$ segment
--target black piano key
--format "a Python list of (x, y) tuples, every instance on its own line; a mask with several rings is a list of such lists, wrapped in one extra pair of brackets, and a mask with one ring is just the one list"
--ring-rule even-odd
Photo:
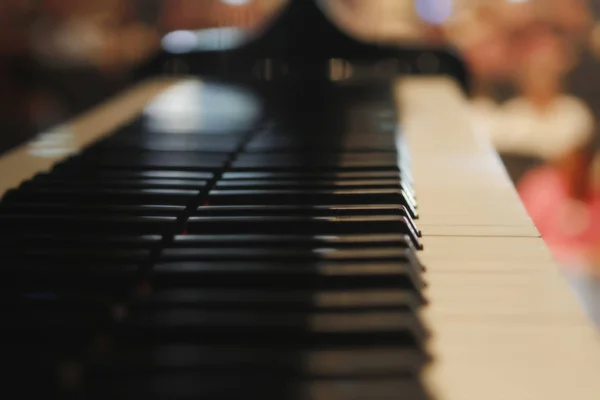
[(85, 168), (89, 166), (97, 168), (120, 168), (139, 169), (170, 170), (202, 170), (208, 168), (222, 168), (229, 158), (228, 154), (201, 153), (191, 152), (163, 152), (159, 151), (155, 152), (99, 152), (85, 153), (69, 161), (77, 167)]
[(139, 133), (137, 134), (115, 135), (97, 144), (97, 148), (105, 149), (109, 150), (116, 149), (159, 151), (188, 152), (193, 151), (207, 153), (215, 152), (220, 153), (229, 153), (234, 152), (239, 148), (245, 135), (235, 134), (191, 134), (179, 133), (175, 134), (161, 133)]
[(162, 235), (125, 235), (121, 232), (112, 231), (104, 235), (100, 233), (96, 232), (90, 235), (86, 235), (79, 233), (61, 234), (54, 232), (43, 234), (36, 234), (29, 231), (24, 233), (18, 232), (6, 232), (0, 233), (0, 248), (18, 248), (37, 249), (68, 248), (91, 247), (121, 249), (144, 248), (148, 249), (157, 246), (162, 240)]
[(407, 200), (405, 195), (400, 189), (376, 189), (354, 190), (350, 189), (330, 190), (300, 190), (211, 190), (208, 201), (212, 205), (266, 205), (305, 204), (325, 205), (330, 204), (355, 204), (359, 205), (366, 204), (395, 204), (407, 206), (413, 215), (414, 213), (410, 204)]
[(363, 180), (296, 180), (291, 179), (287, 180), (222, 180), (217, 183), (216, 188), (222, 190), (228, 189), (237, 190), (255, 189), (257, 190), (276, 189), (356, 189), (399, 189), (404, 187), (400, 181), (395, 179)]
[[(412, 180), (407, 177), (405, 171), (399, 171), (395, 169), (390, 170), (372, 171), (339, 171), (317, 170), (291, 171), (274, 170), (268, 171), (228, 172), (224, 172), (219, 183), (229, 184), (227, 182), (242, 181), (296, 181), (300, 184), (318, 181), (341, 181), (348, 182), (349, 186), (353, 184), (351, 181), (385, 181), (398, 180), (399, 184), (411, 197), (415, 197), (412, 187)], [(244, 183), (231, 183), (234, 184), (244, 185)]]
[(270, 154), (278, 152), (295, 152), (307, 154), (322, 151), (330, 151), (349, 152), (354, 151), (383, 153), (387, 152), (392, 153), (397, 152), (393, 142), (381, 143), (369, 143), (362, 141), (343, 141), (336, 143), (319, 143), (315, 141), (293, 141), (276, 143), (270, 140), (254, 140), (244, 147), (247, 153), (265, 153)]
[(22, 248), (21, 247), (3, 248), (3, 257), (8, 262), (15, 260), (35, 260), (50, 264), (66, 262), (68, 263), (77, 262), (86, 262), (90, 260), (106, 262), (111, 262), (115, 261), (120, 262), (142, 263), (150, 260), (150, 249), (122, 249), (111, 247), (90, 246), (70, 247), (36, 248)]
[(353, 205), (394, 204), (405, 206), (412, 218), (418, 218), (418, 214), (402, 190), (394, 189), (372, 189), (358, 190), (354, 189), (326, 190), (297, 190), (212, 190), (209, 194), (207, 201), (209, 205), (277, 205), (300, 204), (307, 205), (311, 204), (318, 205)]
[(394, 215), (403, 216), (407, 215), (405, 209), (401, 206), (393, 204), (379, 204), (375, 205), (365, 204), (355, 205), (351, 204), (345, 205), (268, 205), (209, 205), (201, 205), (194, 211), (194, 215), (199, 216), (274, 216), (278, 215), (285, 216), (369, 216)]
[(200, 377), (195, 373), (164, 372), (160, 374), (154, 374), (131, 377), (94, 387), (94, 392), (102, 398), (139, 398), (172, 399), (198, 399), (231, 400), (243, 398), (255, 400), (264, 399), (326, 400), (333, 399), (356, 400), (395, 400), (399, 398), (410, 400), (423, 400), (428, 398), (418, 379), (414, 377), (399, 376), (365, 379), (353, 379), (290, 380), (277, 375), (256, 376), (252, 374), (240, 376), (236, 375), (206, 376)]
[(309, 250), (297, 249), (251, 248), (240, 248), (230, 247), (228, 248), (165, 248), (161, 254), (161, 260), (176, 261), (209, 261), (213, 260), (222, 261), (257, 261), (261, 260), (270, 261), (304, 261), (308, 262), (331, 261), (366, 262), (390, 261), (411, 262), (408, 250), (397, 248), (353, 249), (336, 250), (327, 248), (316, 248)]
[(306, 136), (302, 137), (298, 136), (294, 137), (279, 135), (265, 135), (256, 137), (245, 146), (246, 151), (251, 152), (259, 152), (270, 153), (295, 151), (307, 153), (317, 151), (351, 151), (374, 152), (397, 152), (395, 140), (388, 135), (368, 135), (351, 137), (347, 136), (343, 138), (327, 137), (312, 137)]
[(200, 287), (217, 287), (256, 288), (264, 289), (271, 288), (310, 288), (319, 289), (387, 287), (410, 289), (420, 289), (423, 285), (420, 270), (409, 263), (396, 262), (354, 263), (331, 263), (327, 262), (297, 263), (292, 261), (280, 262), (208, 262), (189, 261), (185, 262), (168, 262), (155, 264), (153, 271), (154, 275), (153, 285), (158, 288), (178, 287), (193, 285)]
[(186, 231), (191, 234), (230, 234), (234, 233), (241, 234), (278, 234), (307, 235), (314, 234), (327, 235), (346, 234), (355, 232), (364, 234), (369, 233), (375, 234), (382, 233), (397, 233), (407, 235), (411, 238), (415, 247), (420, 247), (418, 236), (406, 218), (392, 215), (385, 215), (381, 216), (336, 216), (332, 217), (266, 216), (234, 217), (198, 217), (194, 216), (189, 218), (186, 224)]
[(130, 313), (125, 322), (126, 335), (160, 335), (162, 341), (176, 340), (183, 341), (191, 340), (201, 342), (205, 336), (208, 340), (222, 340), (233, 339), (239, 342), (241, 336), (251, 342), (254, 336), (259, 342), (270, 337), (277, 343), (293, 343), (297, 337), (301, 342), (306, 337), (322, 335), (327, 336), (355, 335), (362, 336), (366, 334), (386, 336), (390, 334), (395, 334), (394, 341), (410, 346), (418, 346), (428, 336), (414, 314), (392, 311), (317, 312), (313, 313), (287, 311), (283, 312), (217, 311), (207, 311), (190, 309), (172, 308), (174, 309), (140, 310)]
[(50, 174), (45, 173), (36, 175), (42, 177), (50, 175), (54, 177), (68, 179), (88, 179), (98, 181), (120, 179), (168, 179), (191, 180), (202, 180), (209, 181), (214, 178), (214, 173), (205, 171), (166, 170), (108, 169), (91, 168), (87, 169), (67, 168), (66, 164), (58, 164)]
[(301, 171), (295, 172), (289, 171), (233, 172), (224, 172), (222, 178), (224, 180), (259, 180), (280, 179), (284, 180), (288, 179), (301, 180), (321, 179), (368, 180), (382, 179), (384, 180), (400, 178), (401, 172), (396, 169), (377, 171)]
[(224, 187), (257, 186), (255, 185), (274, 186), (292, 186), (321, 187), (319, 186), (362, 187), (367, 188), (371, 186), (388, 188), (391, 187), (396, 188), (401, 186), (401, 180), (397, 178), (379, 179), (372, 179), (374, 180), (356, 178), (347, 179), (315, 175), (314, 177), (300, 175), (296, 178), (292, 177), (281, 177), (277, 176), (269, 178), (267, 174), (261, 175), (257, 174), (258, 179), (251, 179), (252, 175), (248, 175), (248, 178), (236, 179), (222, 179), (217, 183)]
[(202, 373), (221, 371), (242, 374), (260, 371), (264, 373), (276, 373), (285, 371), (284, 375), (302, 377), (373, 376), (387, 374), (414, 373), (425, 364), (428, 358), (424, 353), (418, 350), (392, 346), (388, 347), (354, 348), (289, 348), (281, 347), (211, 346), (176, 344), (137, 349), (129, 347), (113, 363), (112, 374), (150, 373), (169, 369), (192, 370)]
[(184, 287), (175, 289), (155, 291), (148, 295), (138, 299), (131, 305), (132, 309), (139, 309), (148, 308), (153, 309), (178, 307), (211, 310), (252, 310), (309, 311), (378, 310), (396, 310), (406, 312), (415, 312), (423, 304), (423, 300), (411, 290), (390, 288), (331, 290), (283, 290), (275, 288), (268, 291), (263, 291), (251, 289), (226, 289), (213, 288), (201, 289)]
[(95, 204), (128, 205), (153, 204), (164, 205), (185, 205), (192, 201), (199, 193), (199, 191), (189, 190), (154, 189), (105, 189), (85, 188), (81, 189), (61, 188), (44, 188), (40, 189), (28, 187), (9, 191), (2, 200), (2, 204), (6, 203), (27, 202), (52, 203), (73, 204)]
[(0, 232), (5, 234), (18, 232), (27, 233), (38, 233), (97, 234), (102, 233), (106, 234), (118, 232), (122, 234), (153, 234), (162, 233), (166, 234), (175, 233), (178, 229), (176, 217), (118, 216), (60, 215), (39, 215), (29, 214), (19, 215), (11, 214), (9, 215), (0, 215)]
[(417, 228), (409, 213), (404, 206), (391, 204), (371, 205), (353, 205), (269, 205), (267, 206), (261, 205), (220, 206), (206, 205), (201, 206), (193, 212), (192, 216), (272, 216), (292, 216), (315, 217), (358, 216), (377, 216), (392, 215), (405, 217), (411, 228), (420, 238), (421, 232)]
[(95, 188), (118, 189), (162, 189), (201, 190), (206, 186), (208, 182), (204, 180), (172, 179), (151, 179), (147, 178), (141, 179), (135, 179), (127, 178), (94, 180), (87, 177), (83, 178), (63, 177), (52, 177), (54, 176), (41, 179), (36, 179), (22, 183), (22, 187), (47, 188), (65, 188), (76, 189)]
[(283, 171), (279, 170), (263, 171), (231, 172), (224, 172), (220, 182), (250, 180), (285, 180), (304, 181), (309, 182), (313, 181), (334, 180), (338, 181), (341, 180), (347, 181), (356, 180), (368, 180), (372, 181), (379, 180), (399, 180), (403, 189), (413, 197), (415, 197), (412, 187), (412, 180), (407, 177), (405, 170), (389, 169), (391, 170), (363, 171), (333, 171), (323, 170)]
[(251, 234), (247, 235), (237, 234), (209, 235), (197, 235), (188, 234), (175, 236), (170, 246), (175, 247), (201, 248), (243, 247), (261, 247), (303, 249), (310, 249), (322, 247), (337, 249), (348, 248), (371, 248), (382, 247), (413, 248), (412, 242), (409, 237), (401, 234), (371, 234), (363, 235), (355, 234), (333, 235), (319, 235), (315, 234), (307, 235), (265, 235)]
[[(315, 247), (309, 249), (289, 246), (273, 247), (263, 247), (256, 242), (250, 242), (256, 245), (251, 248), (246, 244), (238, 247), (236, 242), (225, 242), (227, 238), (221, 238), (221, 245), (214, 248), (202, 247), (183, 247), (180, 240), (178, 246), (165, 248), (161, 254), (161, 261), (208, 261), (212, 260), (219, 261), (256, 261), (260, 260), (269, 261), (303, 261), (308, 263), (322, 261), (355, 262), (367, 262), (398, 261), (411, 264), (416, 271), (425, 270), (414, 254), (415, 241), (411, 240), (411, 246), (403, 247), (363, 247), (355, 246), (351, 248)], [(213, 235), (217, 241), (220, 235)]]
[(369, 152), (346, 151), (342, 152), (328, 152), (319, 151), (313, 152), (309, 155), (296, 152), (257, 153), (242, 153), (238, 155), (237, 160), (246, 162), (273, 162), (277, 163), (289, 161), (296, 161), (309, 162), (316, 159), (320, 162), (337, 161), (356, 161), (360, 160), (365, 161), (390, 161), (396, 163), (398, 162), (398, 155), (393, 152), (383, 152), (379, 153)]
[(131, 291), (139, 275), (140, 266), (136, 264), (113, 261), (100, 262), (89, 258), (86, 262), (75, 261), (69, 262), (65, 260), (36, 260), (16, 259), (5, 261), (0, 269), (1, 277), (0, 286), (4, 292), (13, 291), (47, 294), (51, 294), (58, 291), (72, 291), (76, 288), (78, 292), (97, 293), (105, 293), (122, 294)]
[(357, 169), (363, 170), (376, 169), (386, 169), (397, 168), (397, 162), (394, 160), (377, 159), (365, 160), (350, 160), (321, 159), (315, 158), (304, 160), (291, 158), (289, 159), (254, 159), (249, 158), (245, 159), (237, 160), (232, 163), (232, 169), (237, 170), (264, 170), (283, 169), (298, 170), (325, 169), (334, 170)]
[(20, 202), (0, 205), (0, 214), (20, 214), (43, 215), (85, 215), (128, 216), (167, 217), (180, 215), (185, 211), (185, 206), (167, 205), (123, 205), (99, 204), (79, 204), (47, 203), (27, 203)]

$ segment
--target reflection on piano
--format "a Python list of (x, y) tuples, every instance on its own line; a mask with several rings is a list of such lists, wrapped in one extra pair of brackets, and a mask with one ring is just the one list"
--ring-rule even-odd
[[(60, 398), (355, 399), (596, 399), (600, 354), (595, 335), (557, 275), (540, 238), (528, 219), (493, 150), (470, 129), (458, 88), (444, 79), (403, 79), (395, 93), (390, 82), (332, 82), (325, 77), (321, 58), (303, 64), (281, 56), (293, 67), (317, 66), (317, 71), (282, 80), (248, 80), (241, 68), (227, 77), (231, 83), (160, 79), (146, 83), (61, 129), (78, 152), (67, 157), (59, 152), (40, 153), (43, 143), (19, 148), (0, 159), (1, 179), (0, 226), (5, 306), (3, 353), (11, 368), (8, 381), (18, 383), (23, 399), (38, 394)], [(403, 130), (397, 130), (398, 108)]]

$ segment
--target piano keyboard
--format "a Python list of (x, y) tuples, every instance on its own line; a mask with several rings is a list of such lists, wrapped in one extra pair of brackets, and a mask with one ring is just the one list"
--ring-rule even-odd
[(366, 130), (347, 129), (333, 120), (345, 114), (321, 118), (317, 102), (309, 124), (300, 123), (301, 128), (286, 125), (289, 120), (262, 119), (252, 127), (224, 133), (167, 133), (149, 129), (142, 117), (5, 193), (0, 204), (0, 243), (5, 275), (3, 293), (12, 310), (4, 320), (11, 343), (18, 374), (43, 384), (30, 389), (63, 396), (111, 398), (310, 399), (427, 399), (420, 376), (430, 358), (425, 345), (429, 334), (418, 315), (424, 304), (424, 268), (417, 258), (421, 234), (417, 226), (418, 210), (406, 148), (396, 133), (396, 114), (377, 107), (356, 113)]
[[(90, 149), (67, 160), (63, 156), (41, 157), (27, 144), (0, 158), (0, 193), (9, 190), (0, 204), (0, 240), (4, 307), (2, 355), (9, 369), (4, 383), (18, 389), (19, 399), (41, 394), (56, 398), (209, 398), (420, 399), (474, 400), (598, 398), (600, 353), (596, 335), (556, 272), (541, 239), (531, 224), (492, 149), (469, 128), (464, 102), (454, 85), (445, 80), (406, 79), (399, 89), (403, 126), (409, 143), (396, 142), (382, 153), (400, 153), (400, 163), (386, 167), (386, 157), (373, 158), (350, 156), (357, 148), (334, 151), (341, 165), (327, 166), (333, 158), (310, 159), (319, 168), (294, 170), (295, 158), (256, 156), (266, 152), (260, 138), (275, 130), (267, 124), (211, 148), (211, 164), (182, 169), (163, 155), (160, 170), (138, 155), (159, 152), (169, 141), (138, 140), (148, 136), (123, 127), (158, 93), (172, 86), (172, 81), (151, 81), (64, 126), (77, 146)], [(200, 152), (198, 137), (181, 148), (174, 140), (167, 152)], [(100, 155), (109, 148), (137, 156), (101, 160)], [(276, 154), (302, 153), (289, 148), (277, 149)]]

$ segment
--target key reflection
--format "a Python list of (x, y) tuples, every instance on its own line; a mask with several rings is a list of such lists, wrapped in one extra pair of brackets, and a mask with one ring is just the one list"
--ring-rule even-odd
[(216, 134), (249, 129), (257, 123), (261, 115), (262, 107), (257, 96), (246, 90), (234, 86), (211, 82), (202, 82), (195, 80), (189, 80), (176, 85), (171, 89), (158, 96), (144, 111), (147, 128), (151, 131), (170, 133), (212, 133)]

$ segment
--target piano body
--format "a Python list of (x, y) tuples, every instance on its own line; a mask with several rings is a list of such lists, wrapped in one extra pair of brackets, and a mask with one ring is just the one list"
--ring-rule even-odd
[[(522, 205), (494, 149), (469, 123), (465, 95), (466, 79), (452, 56), (431, 50), (424, 53), (439, 62), (429, 76), (401, 76), (393, 82), (363, 84), (330, 82), (331, 58), (376, 62), (381, 58), (416, 65), (424, 52), (375, 48), (327, 33), (336, 47), (320, 46), (307, 61), (309, 47), (292, 47), (274, 30), (295, 31), (284, 13), (283, 22), (224, 64), (220, 54), (154, 60), (154, 68), (186, 65), (197, 76), (164, 76), (147, 79), (122, 95), (0, 157), (0, 231), (6, 312), (3, 351), (12, 370), (7, 376), (25, 397), (34, 393), (59, 398), (118, 398), (407, 399), (490, 400), (521, 399), (597, 399), (600, 394), (600, 350), (597, 335), (568, 289)], [(243, 74), (250, 60), (261, 60), (261, 79), (249, 80)], [(272, 61), (285, 61), (287, 79), (272, 74)], [(319, 16), (311, 15), (320, 32), (330, 29)], [(317, 10), (294, 1), (295, 13)], [(460, 79), (437, 76), (441, 71)]]

